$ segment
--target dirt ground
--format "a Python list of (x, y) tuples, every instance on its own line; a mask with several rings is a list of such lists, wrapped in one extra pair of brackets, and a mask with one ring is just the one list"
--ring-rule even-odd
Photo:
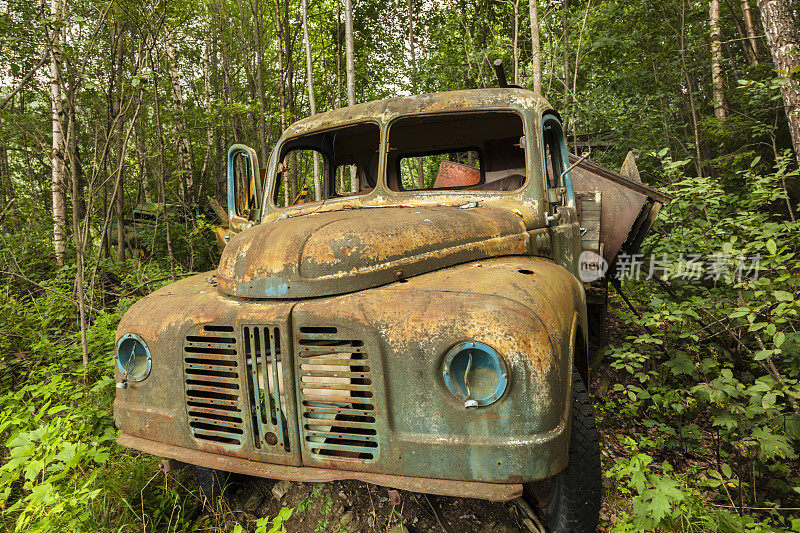
[[(437, 496), (393, 490), (357, 481), (343, 481), (327, 483), (290, 483), (251, 479), (243, 485), (228, 499), (236, 521), (249, 531), (255, 531), (257, 517), (275, 517), (282, 507), (295, 508), (291, 518), (285, 523), (287, 531), (302, 533), (386, 532), (395, 533), (435, 532), (456, 533), (476, 532), (499, 533), (526, 532), (521, 511), (512, 503), (495, 503), (478, 500)], [(285, 494), (276, 499), (285, 490)]]

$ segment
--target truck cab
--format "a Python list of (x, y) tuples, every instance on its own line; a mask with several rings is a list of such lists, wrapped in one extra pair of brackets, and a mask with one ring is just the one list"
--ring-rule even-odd
[(554, 531), (589, 531), (596, 527), (600, 501), (600, 467), (597, 435), (587, 394), (589, 317), (604, 303), (588, 299), (581, 273), (586, 250), (607, 267), (620, 252), (638, 245), (667, 197), (616, 172), (589, 167), (568, 154), (560, 118), (544, 98), (521, 88), (504, 88), (446, 92), (365, 103), (304, 118), (287, 129), (262, 169), (253, 150), (235, 145), (229, 153), (229, 237), (217, 269), (168, 285), (136, 303), (123, 318), (117, 331), (115, 420), (121, 445), (205, 468), (269, 478), (308, 481), (354, 479), (407, 490), (501, 501), (524, 497)]

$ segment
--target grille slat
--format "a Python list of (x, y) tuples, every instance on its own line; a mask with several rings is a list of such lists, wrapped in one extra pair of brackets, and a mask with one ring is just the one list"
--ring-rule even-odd
[(303, 390), (339, 390), (362, 391), (371, 392), (371, 385), (361, 385), (345, 383), (330, 383), (322, 381), (307, 381), (303, 380)]
[(265, 444), (273, 450), (283, 449), (288, 454), (290, 447), (288, 425), (288, 395), (285, 385), (284, 376), (285, 368), (281, 350), (280, 328), (274, 325), (245, 325), (242, 330), (248, 375), (248, 392), (253, 418), (254, 446), (261, 449)]
[(376, 420), (370, 363), (362, 340), (349, 338), (341, 334), (337, 328), (328, 326), (318, 327), (301, 327), (297, 345), (297, 353), (299, 357), (299, 392), (301, 399), (301, 429), (303, 437), (303, 443), (313, 459), (322, 460), (374, 461), (377, 457), (380, 439)]
[(218, 325), (207, 325), (192, 329), (184, 340), (184, 380), (188, 421), (193, 437), (198, 440), (220, 445), (238, 446), (242, 444), (243, 426), (239, 388), (239, 375), (236, 345), (236, 338), (231, 327)]

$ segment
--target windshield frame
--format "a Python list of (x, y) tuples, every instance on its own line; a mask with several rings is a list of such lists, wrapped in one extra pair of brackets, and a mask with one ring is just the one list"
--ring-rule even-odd
[[(345, 122), (341, 122), (332, 127), (300, 133), (280, 139), (270, 155), (267, 171), (269, 187), (269, 195), (264, 195), (267, 205), (267, 209), (262, 209), (262, 220), (266, 211), (273, 212), (289, 212), (306, 208), (350, 201), (356, 198), (362, 199), (374, 196), (385, 180), (383, 179), (385, 162), (385, 124), (378, 119), (361, 119)], [(278, 206), (274, 200), (278, 183), (277, 169), (281, 154), (287, 144), (303, 137), (325, 133), (350, 127), (370, 124), (378, 127), (379, 140), (378, 147), (379, 160), (378, 165), (378, 177), (376, 186), (369, 193), (334, 197), (327, 197), (322, 200), (287, 206)]]
[[(545, 194), (538, 171), (541, 161), (541, 121), (543, 112), (553, 109), (546, 105), (526, 105), (524, 100), (515, 103), (493, 106), (473, 106), (435, 111), (390, 113), (386, 112), (366, 117), (362, 115), (349, 120), (341, 120), (328, 127), (297, 132), (279, 140), (270, 155), (267, 171), (268, 192), (263, 195), (266, 201), (259, 221), (303, 215), (321, 211), (401, 205), (405, 206), (437, 204), (441, 205), (468, 202), (481, 202), (498, 203), (509, 208), (513, 205), (518, 205), (537, 219), (544, 217), (539, 213)], [(387, 172), (390, 128), (395, 122), (404, 118), (449, 115), (491, 114), (489, 113), (512, 113), (521, 119), (525, 145), (525, 180), (521, 188), (511, 191), (476, 190), (468, 188), (397, 191), (389, 188), (387, 182)], [(378, 177), (376, 187), (369, 193), (324, 199), (320, 202), (314, 202), (285, 207), (277, 206), (273, 200), (277, 181), (275, 172), (282, 147), (286, 142), (308, 135), (326, 132), (360, 124), (376, 124), (380, 131)]]

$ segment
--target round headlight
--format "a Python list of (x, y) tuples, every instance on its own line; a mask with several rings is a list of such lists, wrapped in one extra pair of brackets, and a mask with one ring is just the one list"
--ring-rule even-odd
[(149, 375), (151, 367), (151, 358), (149, 350), (143, 340), (135, 334), (130, 333), (121, 337), (117, 342), (116, 355), (116, 362), (119, 369), (126, 379), (134, 381), (142, 381)]
[(455, 397), (464, 402), (464, 407), (469, 408), (491, 405), (500, 399), (507, 388), (508, 378), (507, 368), (504, 360), (492, 347), (480, 342), (471, 341), (460, 343), (452, 347), (447, 353), (444, 360), (443, 375), (445, 383), (448, 389)]

